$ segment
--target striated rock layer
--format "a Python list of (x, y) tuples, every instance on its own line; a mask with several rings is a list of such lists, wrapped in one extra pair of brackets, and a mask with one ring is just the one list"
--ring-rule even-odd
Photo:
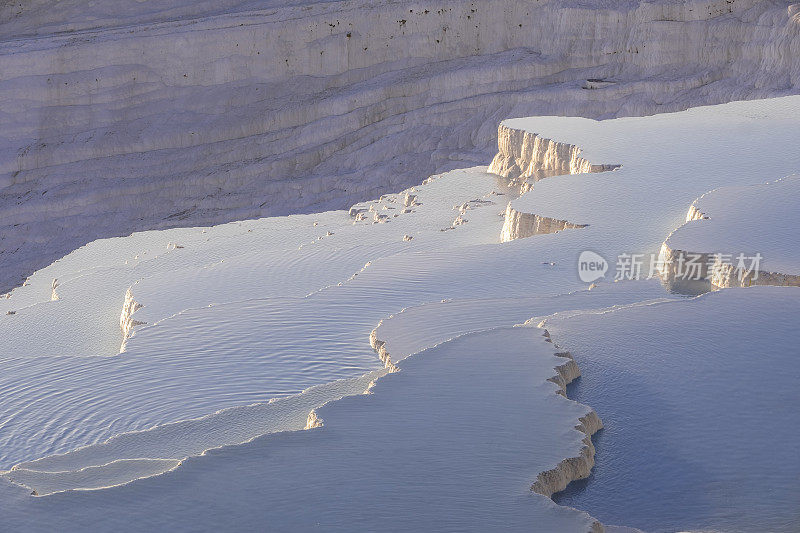
[(579, 229), (588, 226), (584, 224), (578, 224), (563, 220), (548, 217), (544, 217), (537, 214), (524, 212), (514, 209), (511, 202), (509, 202), (505, 214), (504, 225), (501, 232), (501, 241), (506, 242), (520, 238), (524, 238), (535, 235), (560, 232), (565, 229)]
[(513, 179), (522, 179), (535, 182), (550, 175), (573, 174), (608, 171), (619, 167), (619, 165), (595, 164), (580, 156), (580, 148), (571, 144), (555, 141), (527, 131), (512, 128), (500, 123), (498, 130), (498, 152), (489, 167), (489, 172)]
[(482, 160), (491, 152), (496, 124), (505, 117), (547, 113), (602, 117), (649, 114), (701, 104), (795, 92), (800, 80), (800, 30), (796, 6), (781, 1), (723, 0), (624, 3), (561, 1), (511, 2), (507, 0), (374, 3), (352, 0), (313, 4), (234, 1), (176, 4), (172, 2), (122, 3), (100, 2), (88, 13), (78, 0), (51, 5), (40, 1), (0, 8), (0, 97), (3, 128), (0, 137), (0, 291), (18, 283), (24, 275), (92, 239), (150, 228), (206, 224), (259, 216), (342, 206), (409, 185), (421, 176)]

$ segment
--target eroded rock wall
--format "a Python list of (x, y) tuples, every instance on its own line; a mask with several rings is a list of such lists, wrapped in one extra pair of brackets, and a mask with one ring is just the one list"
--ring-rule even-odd
[(96, 4), (91, 17), (76, 0), (50, 7), (40, 2), (0, 9), (0, 48), (2, 120), (0, 138), (0, 291), (19, 283), (25, 274), (90, 240), (144, 229), (217, 223), (237, 219), (338, 207), (417, 183), (430, 173), (487, 161), (493, 149), (497, 124), (506, 117), (545, 113), (603, 117), (646, 114), (703, 104), (794, 92), (800, 79), (800, 26), (787, 2), (748, 0), (709, 0), (694, 2), (599, 2), (490, 0), (481, 3), (452, 0), (438, 3), (341, 1), (316, 4), (235, 2), (186, 4)]

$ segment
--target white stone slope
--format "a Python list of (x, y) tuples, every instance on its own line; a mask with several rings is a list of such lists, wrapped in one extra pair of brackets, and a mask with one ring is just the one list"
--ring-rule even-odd
[(604, 522), (619, 522), (649, 531), (756, 531), (795, 532), (799, 526), (796, 502), (800, 494), (800, 463), (797, 456), (798, 425), (791, 422), (800, 399), (797, 318), (800, 311), (800, 287), (752, 287), (725, 289), (693, 298), (599, 311), (569, 312), (532, 324), (546, 327), (559, 347), (571, 352), (584, 370), (579, 401), (590, 403), (604, 419), (605, 427), (597, 455), (603, 460), (586, 489), (558, 502), (581, 507)]
[[(77, 292), (64, 290), (61, 300), (36, 304), (10, 317), (5, 324), (10, 342), (5, 353), (8, 384), (28, 382), (26, 394), (16, 394), (13, 403), (20, 410), (6, 426), (15, 428), (8, 435), (37, 434), (43, 417), (65, 429), (88, 418), (110, 423), (60, 439), (55, 448), (43, 434), (35, 446), (29, 440), (22, 450), (5, 447), (7, 459), (43, 446), (42, 450), (63, 451), (125, 429), (145, 428), (160, 421), (156, 430), (114, 436), (110, 441), (62, 455), (15, 465), (12, 479), (29, 483), (41, 496), (54, 491), (115, 485), (175, 468), (181, 461), (215, 447), (241, 443), (265, 433), (306, 427), (308, 412), (327, 401), (363, 391), (383, 371), (310, 389), (297, 397), (236, 409), (230, 409), (194, 420), (178, 421), (224, 406), (256, 401), (374, 368), (376, 361), (365, 339), (373, 325), (397, 305), (391, 300), (379, 304), (371, 294), (323, 293), (305, 298), (276, 298), (276, 290), (291, 291), (294, 272), (303, 291), (320, 280), (320, 256), (314, 255), (306, 268), (295, 274), (299, 263), (283, 258), (267, 269), (260, 256), (272, 254), (258, 236), (275, 220), (263, 220), (252, 232), (235, 225), (209, 229), (207, 233), (185, 230), (187, 239), (171, 252), (192, 254), (183, 258), (190, 266), (181, 271), (171, 260), (169, 276), (156, 274), (137, 283), (133, 290), (147, 304), (134, 314), (157, 327), (140, 329), (121, 358), (74, 358), (79, 352), (88, 356), (100, 337), (119, 342), (119, 330), (98, 331), (95, 316), (103, 317), (102, 308), (88, 310)], [(303, 247), (325, 251), (325, 244), (348, 238), (360, 240), (365, 251), (347, 247), (342, 254), (324, 255), (324, 276), (336, 271), (337, 262), (365, 261), (357, 253), (379, 254), (371, 239), (392, 239), (398, 246), (420, 251), (431, 237), (436, 248), (478, 242), (487, 231), (496, 241), (501, 221), (489, 200), (466, 202), (452, 209), (454, 189), (464, 198), (501, 187), (484, 173), (453, 172), (415, 188), (414, 213), (406, 213), (384, 224), (351, 221), (346, 215), (325, 214), (304, 218), (319, 236), (329, 233), (338, 215), (345, 223), (324, 239)], [(590, 299), (529, 298), (509, 305), (499, 299), (496, 326), (521, 322), (535, 314), (546, 314), (566, 308), (613, 305), (660, 295), (652, 286), (644, 293), (616, 294)], [(94, 286), (93, 296), (106, 292), (111, 300), (125, 289), (118, 280), (127, 275), (146, 275), (137, 265), (132, 274), (120, 265), (118, 277), (83, 276)], [(263, 248), (256, 254), (244, 254), (201, 268), (192, 265), (205, 255), (195, 248), (209, 248), (213, 257), (242, 247), (238, 235)], [(79, 322), (61, 324), (63, 328), (42, 327), (43, 311), (63, 305)], [(24, 407), (59, 375), (65, 389), (53, 404), (37, 401), (35, 412)], [(57, 342), (71, 342), (73, 356), (42, 358)], [(45, 284), (36, 283), (45, 273), (20, 290), (22, 298), (36, 293), (45, 298)], [(446, 222), (462, 211), (468, 222), (452, 232)], [(113, 239), (87, 246), (119, 251), (120, 243)], [(373, 204), (373, 212), (392, 212), (375, 206), (392, 206), (394, 196)], [(215, 244), (191, 243), (192, 235), (210, 235)], [(418, 229), (410, 244), (399, 237), (411, 227)], [(32, 329), (44, 331), (37, 339), (27, 339), (21, 332)], [(90, 396), (104, 401), (81, 406), (80, 399)], [(81, 316), (68, 309), (77, 306), (94, 314)], [(65, 394), (73, 398), (74, 408), (64, 410)], [(271, 279), (280, 279), (280, 287), (263, 287)], [(247, 300), (236, 304), (207, 306), (236, 300)], [(274, 297), (261, 301), (251, 299), (258, 295)], [(462, 333), (469, 331), (468, 322), (461, 322)], [(397, 337), (407, 338), (416, 325)], [(52, 275), (69, 277), (64, 270)], [(147, 261), (158, 265), (158, 256)], [(419, 229), (433, 228), (429, 235)]]
[[(518, 531), (603, 532), (603, 527), (586, 513), (554, 504), (550, 499), (529, 489), (539, 471), (558, 471), (564, 456), (585, 457), (589, 433), (599, 427), (596, 415), (588, 408), (556, 394), (563, 388), (549, 380), (565, 362), (539, 330), (528, 328), (500, 328), (450, 341), (400, 362), (400, 371), (378, 380), (368, 394), (347, 398), (317, 409), (317, 427), (309, 431), (275, 434), (240, 446), (211, 451), (205, 457), (191, 458), (171, 473), (112, 489), (21, 500), (0, 485), (4, 495), (0, 504), (6, 526), (40, 532), (66, 521), (68, 530), (131, 528), (119, 522), (119, 517), (141, 529), (163, 529), (167, 523), (173, 531), (249, 531), (267, 524), (271, 530), (298, 531), (320, 528), (329, 531), (377, 530), (400, 531)], [(10, 478), (25, 483), (34, 473), (11, 471)]]
[[(312, 407), (343, 395), (336, 385), (315, 400), (300, 399), (292, 413), (260, 408), (205, 420), (210, 413), (296, 394), (310, 387), (384, 371), (403, 354), (390, 346), (383, 365), (374, 353), (368, 339), (377, 323), (404, 308), (454, 299), (464, 301), (463, 324), (458, 325), (461, 308), (441, 304), (442, 318), (431, 315), (429, 346), (473, 329), (470, 324), (508, 325), (569, 307), (601, 307), (633, 301), (637, 296), (580, 300), (537, 299), (585, 288), (575, 273), (575, 260), (582, 250), (654, 251), (694, 197), (737, 174), (740, 182), (751, 183), (753, 168), (763, 175), (782, 176), (800, 167), (795, 154), (798, 97), (740, 103), (656, 117), (596, 122), (579, 119), (538, 119), (556, 139), (576, 139), (590, 161), (615, 161), (623, 167), (613, 172), (548, 177), (514, 203), (539, 199), (554, 201), (548, 213), (590, 217), (590, 227), (499, 244), (501, 207), (513, 192), (481, 169), (450, 172), (408, 191), (356, 207), (351, 211), (264, 219), (209, 228), (178, 229), (99, 241), (80, 249), (39, 272), (0, 304), (3, 373), (0, 382), (4, 397), (3, 467), (102, 443), (112, 437), (193, 419), (191, 430), (179, 424), (109, 446), (81, 452), (79, 460), (58, 470), (76, 472), (92, 466), (93, 479), (78, 482), (103, 486), (139, 477), (163, 464), (136, 463), (138, 449), (149, 449), (147, 458), (177, 461), (216, 446), (237, 443), (280, 428), (305, 428)], [(141, 307), (122, 318), (125, 331), (137, 322), (121, 356), (120, 314), (128, 296)], [(241, 431), (226, 434), (229, 417), (243, 416)], [(664, 168), (663, 162), (682, 158), (683, 166)], [(555, 198), (547, 196), (552, 187), (564, 187)], [(699, 138), (717, 142), (700, 150)], [(549, 300), (548, 311), (529, 309)], [(122, 475), (116, 461), (127, 461)], [(657, 297), (651, 291), (640, 299)]]
[[(553, 217), (589, 223), (589, 227), (500, 243), (503, 206), (522, 184), (487, 174), (484, 167), (450, 172), (405, 192), (354, 206), (353, 210), (255, 220), (212, 227), (149, 232), (91, 243), (37, 273), (0, 303), (1, 334), (2, 468), (16, 467), (3, 475), (3, 515), (47, 529), (57, 519), (76, 515), (63, 506), (87, 496), (84, 520), (100, 518), (105, 524), (131, 512), (124, 494), (141, 509), (141, 494), (160, 511), (143, 520), (179, 522), (188, 514), (217, 524), (194, 505), (198, 476), (209, 480), (208, 498), (250, 505), (244, 521), (264, 518), (254, 500), (273, 471), (252, 469), (253, 450), (281, 454), (271, 443), (312, 437), (278, 433), (339, 424), (325, 410), (349, 405), (392, 370), (404, 370), (403, 358), (429, 348), (433, 354), (449, 339), (567, 310), (599, 309), (662, 297), (654, 284), (604, 284), (588, 292), (575, 271), (579, 252), (657, 251), (665, 235), (684, 218), (686, 205), (703, 192), (723, 184), (751, 184), (797, 172), (798, 96), (771, 100), (729, 104), (668, 115), (599, 122), (567, 118), (532, 118), (544, 138), (584, 148), (578, 155), (591, 163), (623, 165), (612, 172), (547, 177), (511, 204)], [(477, 398), (469, 392), (489, 353), (525, 353), (512, 333), (507, 346), (492, 335), (489, 350), (462, 368), (447, 357), (443, 366), (424, 366), (426, 396), (414, 391), (379, 412), (392, 447), (365, 437), (365, 426), (344, 425), (334, 440), (351, 443), (351, 430), (389, 464), (395, 449), (414, 449), (423, 433), (447, 417), (418, 418), (426, 403), (437, 399), (432, 382), (446, 383), (453, 371), (452, 393), (465, 400), (507, 409), (501, 378), (483, 384), (494, 392)], [(576, 447), (550, 461), (503, 471), (518, 481), (520, 498), (529, 498), (531, 484), (545, 494), (588, 472), (591, 446), (574, 427), (587, 411), (560, 420)], [(564, 402), (552, 392), (575, 374), (575, 364), (562, 358), (534, 379), (549, 380), (547, 397)], [(308, 510), (305, 485), (317, 490), (317, 479), (292, 471), (287, 480), (314, 479), (296, 490), (277, 483), (281, 500)], [(400, 461), (390, 472), (402, 471), (408, 487), (426, 486), (419, 494), (448, 493), (419, 481), (426, 469), (403, 468)], [(313, 460), (308, 466), (333, 475), (328, 443), (316, 441), (293, 457), (321, 455), (330, 464), (323, 469)], [(476, 501), (515, 501), (503, 480), (475, 496)], [(323, 508), (339, 502), (335, 497), (327, 473), (316, 493)], [(475, 453), (510, 463), (496, 441)], [(278, 459), (267, 466), (286, 473), (303, 461)], [(366, 493), (384, 486), (372, 477), (357, 489)], [(121, 354), (120, 312), (129, 335)], [(33, 489), (40, 494), (69, 492), (46, 498), (26, 498)], [(74, 493), (118, 485), (124, 486), (87, 495)], [(381, 502), (384, 516), (403, 514)], [(232, 470), (215, 458), (233, 456)], [(506, 377), (515, 373), (506, 366), (497, 365)], [(6, 484), (9, 478), (30, 488)]]
[(661, 274), (668, 282), (677, 283), (688, 275), (698, 275), (715, 287), (766, 285), (800, 285), (800, 242), (797, 230), (800, 214), (797, 204), (800, 193), (800, 176), (791, 176), (775, 182), (749, 186), (718, 188), (703, 195), (690, 206), (685, 223), (670, 234), (660, 249), (663, 262)]
[[(6, 468), (24, 459), (67, 451), (123, 433), (202, 416), (224, 408), (266, 401), (339, 379), (353, 378), (382, 367), (368, 343), (369, 332), (402, 301), (409, 298), (407, 289), (381, 301), (363, 291), (343, 294), (345, 287), (371, 268), (371, 262), (431, 250), (445, 251), (463, 246), (497, 242), (502, 220), (497, 198), (506, 198), (502, 181), (477, 169), (435, 177), (410, 191), (418, 200), (405, 209), (402, 195), (391, 195), (372, 203), (373, 213), (389, 213), (387, 222), (359, 221), (345, 211), (273, 218), (213, 227), (151, 232), (127, 238), (96, 241), (32, 276), (27, 284), (0, 301), (0, 330), (5, 426), (2, 460)], [(134, 321), (142, 323), (125, 345), (125, 354), (116, 357)], [(268, 425), (249, 426), (250, 437), (266, 432)], [(202, 452), (205, 440), (201, 438), (189, 448)], [(52, 300), (52, 279), (57, 279), (58, 300)], [(425, 286), (415, 298), (425, 298)], [(310, 407), (301, 416), (304, 425)]]
[(205, 2), (94, 2), (89, 10), (82, 1), (70, 0), (53, 5), (41, 1), (0, 7), (0, 118), (0, 292), (18, 284), (23, 276), (95, 238), (154, 228), (197, 225), (324, 208), (338, 208), (416, 183), (419, 177), (482, 160), (491, 151), (497, 122), (507, 117), (546, 113), (602, 117), (646, 114), (703, 104), (796, 92), (800, 78), (800, 25), (788, 2), (773, 0), (698, 0), (675, 2), (544, 1), (519, 3), (500, 0), (478, 3), (455, 0), (437, 3), (344, 1), (315, 3)]
[[(507, 207), (502, 239), (508, 241), (572, 227), (559, 235), (559, 243), (575, 242), (573, 262), (583, 250), (595, 251), (607, 259), (610, 269), (606, 276), (614, 277), (620, 254), (641, 254), (641, 275), (650, 275), (650, 258), (657, 259), (664, 237), (657, 235), (657, 228), (675, 228), (686, 219), (686, 207), (704, 193), (717, 187), (754, 185), (796, 173), (800, 167), (800, 154), (792, 147), (800, 131), (800, 98), (788, 97), (749, 103), (738, 102), (643, 118), (625, 118), (601, 121), (578, 118), (540, 117), (504, 121), (503, 132), (513, 130), (528, 133), (502, 137), (519, 141), (501, 143), (499, 152), (491, 169), (514, 177), (520, 170), (556, 167), (581, 173), (552, 176), (535, 181), (532, 190), (511, 201)], [(781, 229), (768, 238), (777, 248), (785, 231)], [(539, 150), (528, 149), (538, 138)], [(552, 225), (558, 221), (567, 221), (567, 226)], [(793, 196), (785, 198), (790, 210)], [(636, 274), (628, 271), (620, 273), (630, 276)], [(768, 224), (763, 233), (770, 233)]]
[[(209, 449), (243, 443), (264, 434), (308, 428), (309, 413), (325, 403), (364, 392), (374, 380), (383, 376), (409, 356), (464, 334), (522, 322), (533, 316), (543, 316), (564, 310), (609, 307), (664, 296), (656, 285), (628, 284), (567, 295), (513, 300), (473, 300), (426, 305), (409, 309), (381, 323), (369, 337), (387, 367), (358, 377), (315, 386), (299, 394), (264, 403), (227, 409), (196, 419), (165, 424), (143, 431), (119, 434), (106, 441), (84, 447), (71, 452), (16, 464), (6, 477), (28, 486), (39, 495), (68, 490), (115, 486), (174, 469), (189, 457), (205, 454)], [(259, 365), (244, 358), (232, 358), (247, 346), (241, 341), (225, 353), (219, 352), (220, 332), (204, 334), (181, 350), (171, 349), (170, 357), (184, 359), (193, 351), (208, 350), (213, 358), (224, 358), (236, 364), (223, 366), (225, 374), (216, 375), (204, 360), (194, 356), (191, 362), (225, 385), (224, 396), (209, 388), (203, 391), (219, 403), (226, 397), (241, 395), (244, 376), (259, 374), (253, 385), (275, 382), (279, 372), (297, 372), (304, 367), (303, 350), (311, 350), (318, 363), (329, 352), (330, 364), (346, 362), (342, 350), (361, 353), (369, 348), (365, 334), (352, 327), (348, 337), (338, 336), (328, 340), (332, 332), (325, 332), (323, 339), (311, 337), (308, 343), (297, 342), (300, 349), (292, 355), (292, 366)], [(296, 322), (304, 319), (288, 307), (280, 308), (281, 314), (291, 313), (282, 324), (270, 324), (266, 327), (281, 328), (283, 337), (277, 331), (260, 334), (276, 353), (282, 350), (276, 344), (294, 336), (311, 334), (317, 324), (326, 324), (326, 329), (332, 329), (348, 308), (341, 304), (334, 308), (338, 315), (324, 316), (329, 313), (317, 300), (309, 311), (315, 321), (308, 325)], [(536, 490), (547, 495), (563, 488), (567, 481), (587, 474), (591, 464), (591, 454), (574, 460), (581, 475), (566, 476), (564, 468), (555, 470), (555, 477)], [(120, 411), (129, 409), (126, 404), (142, 406), (142, 398), (127, 399), (122, 403), (105, 391), (105, 385), (91, 382), (84, 384)], [(158, 400), (160, 392), (138, 380), (128, 372), (125, 376), (126, 383), (114, 383), (115, 392), (126, 398), (136, 388), (145, 388)], [(152, 359), (160, 350), (148, 341), (143, 347), (139, 338), (134, 338), (133, 346), (118, 364), (141, 365), (129, 359), (142, 352)], [(559, 366), (559, 373), (551, 380), (562, 387), (578, 376), (577, 366), (570, 360)], [(160, 332), (163, 337), (176, 340), (187, 326), (179, 322), (169, 330)], [(176, 411), (164, 416), (174, 416), (185, 411), (180, 397), (170, 403)], [(265, 323), (250, 319), (246, 325), (252, 330), (265, 330)], [(598, 427), (596, 419), (590, 418), (584, 422), (586, 430)], [(318, 371), (312, 377), (330, 379), (337, 375)], [(248, 334), (240, 328), (229, 335), (234, 340)], [(164, 360), (155, 360), (150, 364), (164, 373)], [(170, 370), (171, 379), (181, 381), (185, 378)], [(477, 320), (478, 311), (483, 311), (483, 321)], [(449, 313), (453, 320), (443, 320), (442, 316)], [(224, 306), (231, 314), (235, 306)], [(162, 342), (161, 350), (169, 350), (168, 346)], [(384, 348), (392, 349), (391, 358)], [(586, 454), (592, 449), (587, 441)], [(232, 379), (237, 372), (242, 378)], [(439, 313), (434, 320), (431, 313)]]

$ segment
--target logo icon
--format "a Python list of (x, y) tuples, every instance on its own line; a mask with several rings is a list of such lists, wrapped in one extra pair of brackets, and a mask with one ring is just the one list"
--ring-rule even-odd
[(581, 253), (578, 260), (578, 272), (580, 280), (586, 283), (590, 283), (605, 276), (605, 274), (608, 270), (608, 262), (600, 255), (594, 252), (586, 250)]

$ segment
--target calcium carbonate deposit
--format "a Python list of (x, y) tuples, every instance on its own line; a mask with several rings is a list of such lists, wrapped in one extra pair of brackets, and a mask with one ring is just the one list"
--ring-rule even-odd
[(0, 6), (0, 354), (0, 531), (531, 531), (552, 532), (797, 531), (800, 469), (797, 449), (798, 358), (800, 149), (800, 5), (778, 0), (409, 2), (225, 0), (221, 2), (37, 0)]
[[(705, 265), (700, 275), (715, 287), (766, 285), (800, 285), (800, 245), (796, 228), (799, 214), (794, 201), (800, 191), (800, 176), (791, 176), (771, 183), (737, 187), (723, 187), (704, 194), (690, 206), (685, 224), (671, 233), (662, 246), (661, 253), (670, 265), (679, 265), (691, 256), (700, 257), (699, 263)], [(678, 273), (677, 267), (663, 268), (662, 275), (673, 283)], [(746, 257), (761, 257), (755, 266)]]
[[(9, 528), (31, 530), (138, 529), (254, 529), (267, 522), (278, 529), (527, 530), (535, 523), (547, 531), (624, 531), (608, 523), (659, 531), (691, 529), (792, 531), (797, 525), (790, 502), (796, 497), (795, 424), (786, 424), (786, 406), (796, 405), (797, 366), (790, 350), (796, 288), (733, 289), (694, 298), (674, 294), (660, 269), (634, 277), (619, 268), (619, 255), (641, 252), (654, 256), (687, 228), (708, 225), (708, 241), (756, 245), (776, 263), (794, 257), (780, 245), (785, 228), (757, 220), (792, 221), (791, 193), (800, 164), (796, 143), (800, 129), (800, 96), (699, 108), (679, 113), (604, 121), (552, 116), (505, 121), (492, 167), (476, 167), (432, 176), (419, 185), (338, 211), (251, 220), (215, 226), (152, 231), (91, 242), (36, 273), (0, 303), (2, 423), (0, 509)], [(579, 255), (588, 250), (609, 264), (592, 285), (579, 277)], [(523, 220), (530, 216), (569, 221), (575, 226), (532, 232)], [(589, 478), (583, 488), (560, 493), (572, 480)], [(752, 219), (751, 233), (726, 220)], [(780, 377), (766, 378), (763, 368), (780, 368)], [(700, 214), (683, 226), (688, 206)], [(748, 198), (740, 206), (722, 198)], [(764, 439), (776, 443), (764, 454)], [(576, 388), (566, 387), (584, 372)]]

